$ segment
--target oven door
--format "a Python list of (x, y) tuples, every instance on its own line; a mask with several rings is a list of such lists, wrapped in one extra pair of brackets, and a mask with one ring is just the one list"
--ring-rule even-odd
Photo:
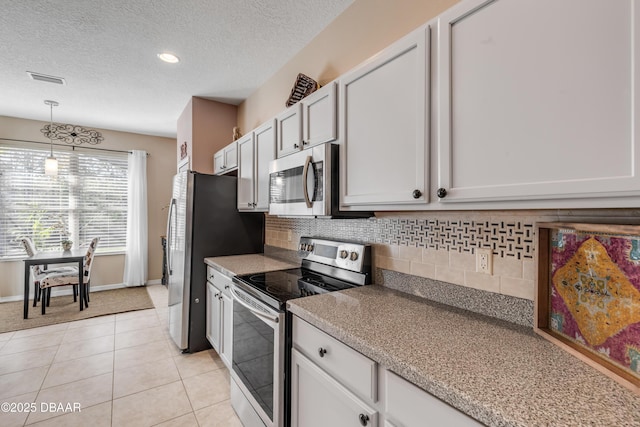
[(234, 299), (233, 310), (233, 327), (232, 376), (245, 398), (267, 427), (280, 427), (284, 425), (284, 385), (285, 377), (284, 373), (285, 319), (284, 313), (275, 310), (261, 302), (234, 284), (230, 288)]
[(338, 165), (332, 165), (332, 144), (327, 143), (292, 154), (272, 161), (269, 169), (270, 175), (269, 214), (284, 216), (331, 216), (331, 211), (332, 167)]

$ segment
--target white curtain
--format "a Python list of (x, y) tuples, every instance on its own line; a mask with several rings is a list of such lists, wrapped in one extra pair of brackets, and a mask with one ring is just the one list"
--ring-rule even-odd
[(148, 276), (148, 244), (147, 184), (146, 169), (147, 152), (138, 150), (133, 150), (128, 159), (128, 201), (126, 249), (123, 283), (127, 286), (144, 286)]

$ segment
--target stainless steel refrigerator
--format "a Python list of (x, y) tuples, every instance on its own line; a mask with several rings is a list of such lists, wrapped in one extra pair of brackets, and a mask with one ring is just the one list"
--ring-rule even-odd
[(203, 258), (210, 257), (263, 252), (264, 232), (264, 213), (239, 213), (237, 209), (237, 178), (230, 176), (218, 176), (202, 174), (190, 171), (183, 171), (174, 176), (172, 197), (169, 207), (167, 227), (167, 265), (168, 281), (169, 329), (171, 337), (183, 352), (195, 352), (211, 348), (206, 338), (206, 268)]

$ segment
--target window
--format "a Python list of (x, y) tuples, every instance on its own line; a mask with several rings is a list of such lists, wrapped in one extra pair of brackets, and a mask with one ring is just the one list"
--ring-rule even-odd
[(127, 154), (94, 150), (54, 151), (54, 156), (58, 159), (59, 167), (58, 177), (44, 175), (44, 162), (50, 150), (0, 144), (0, 258), (24, 256), (24, 251), (18, 239), (24, 236), (32, 238), (39, 251), (61, 250), (61, 241), (68, 235), (75, 248), (86, 246), (93, 237), (100, 237), (98, 252), (126, 250), (127, 188)]

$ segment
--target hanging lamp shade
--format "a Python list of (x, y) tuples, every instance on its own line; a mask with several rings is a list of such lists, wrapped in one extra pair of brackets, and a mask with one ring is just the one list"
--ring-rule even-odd
[(51, 135), (53, 130), (52, 112), (54, 106), (58, 106), (60, 104), (58, 102), (50, 100), (45, 100), (44, 103), (50, 106), (50, 119), (49, 134), (48, 134), (50, 141), (50, 154), (45, 161), (45, 175), (50, 176), (58, 176), (58, 161), (53, 155), (53, 150), (52, 139)]
[(45, 163), (45, 175), (52, 176), (57, 176), (58, 174), (58, 160), (54, 157), (51, 155), (46, 158)]

